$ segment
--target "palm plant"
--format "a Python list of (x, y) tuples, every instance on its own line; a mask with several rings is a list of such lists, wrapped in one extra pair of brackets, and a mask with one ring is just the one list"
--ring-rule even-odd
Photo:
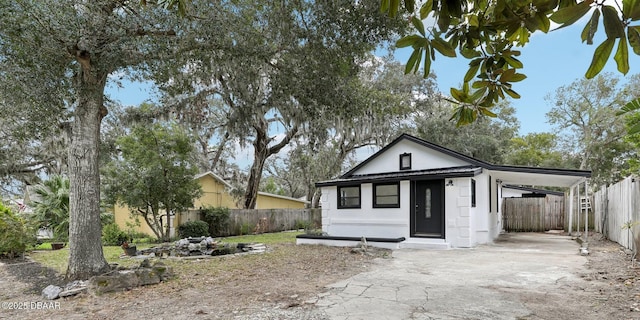
[(70, 183), (67, 177), (60, 175), (54, 175), (34, 188), (34, 193), (37, 195), (33, 201), (35, 218), (41, 227), (52, 228), (55, 238), (64, 240), (68, 238), (69, 226), (69, 193)]

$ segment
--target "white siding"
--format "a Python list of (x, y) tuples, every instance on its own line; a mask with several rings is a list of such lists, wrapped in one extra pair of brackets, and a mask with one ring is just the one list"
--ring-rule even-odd
[(394, 172), (398, 172), (400, 167), (400, 155), (404, 153), (411, 153), (411, 159), (412, 163), (411, 170), (416, 170), (435, 169), (462, 166), (471, 164), (457, 158), (441, 153), (408, 140), (402, 140), (397, 143), (362, 167), (353, 174), (372, 174)]

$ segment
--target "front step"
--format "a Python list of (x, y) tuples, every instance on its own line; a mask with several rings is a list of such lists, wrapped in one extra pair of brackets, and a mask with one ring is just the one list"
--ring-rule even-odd
[(440, 250), (444, 250), (451, 249), (451, 245), (443, 239), (418, 239), (412, 238), (414, 239), (409, 239), (400, 243), (399, 244), (399, 248), (416, 249), (425, 249)]

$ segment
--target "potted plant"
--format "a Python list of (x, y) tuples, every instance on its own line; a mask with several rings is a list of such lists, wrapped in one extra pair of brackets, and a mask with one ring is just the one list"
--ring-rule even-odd
[(137, 249), (136, 245), (132, 244), (129, 244), (128, 241), (124, 241), (121, 246), (127, 256), (136, 256), (137, 254)]
[(51, 246), (52, 250), (58, 250), (63, 249), (67, 240), (67, 237), (60, 235), (56, 235), (51, 243)]

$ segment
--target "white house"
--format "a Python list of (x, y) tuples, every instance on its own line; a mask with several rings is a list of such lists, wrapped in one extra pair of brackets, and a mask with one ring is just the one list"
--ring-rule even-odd
[(376, 153), (337, 179), (315, 183), (321, 188), (322, 224), (323, 236), (301, 235), (297, 237), (297, 244), (320, 244), (344, 246), (357, 245), (364, 236), (370, 245), (389, 248), (441, 248), (472, 247), (479, 244), (492, 242), (502, 231), (502, 217), (501, 208), (503, 184), (572, 187), (585, 182), (591, 176), (591, 171), (495, 165), (462, 154), (407, 134), (403, 134)]

